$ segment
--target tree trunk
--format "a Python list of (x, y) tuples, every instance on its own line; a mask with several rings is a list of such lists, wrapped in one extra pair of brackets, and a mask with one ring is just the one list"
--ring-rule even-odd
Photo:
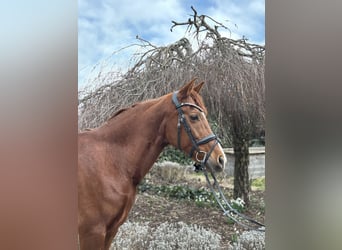
[(249, 206), (249, 200), (250, 186), (248, 169), (249, 163), (249, 150), (248, 141), (240, 141), (235, 140), (234, 151), (235, 158), (234, 169), (234, 199), (238, 198), (239, 197), (244, 200), (246, 206)]

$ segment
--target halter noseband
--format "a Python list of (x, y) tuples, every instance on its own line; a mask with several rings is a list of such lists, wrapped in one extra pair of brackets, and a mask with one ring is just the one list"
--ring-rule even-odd
[[(184, 112), (181, 108), (184, 106), (189, 106), (197, 109), (201, 112), (203, 112), (202, 108), (195, 104), (189, 103), (179, 103), (177, 96), (178, 92), (179, 91), (177, 91), (173, 93), (172, 100), (178, 112), (178, 116), (177, 131), (178, 129), (177, 139), (178, 149), (182, 150), (181, 149), (181, 125), (183, 125), (185, 130), (193, 145), (191, 151), (190, 149), (189, 157), (191, 158), (196, 149), (196, 155), (195, 157), (197, 161), (201, 163), (202, 167), (205, 165), (215, 147), (219, 142), (218, 138), (215, 134), (211, 134), (203, 138), (196, 141), (191, 131), (191, 129), (185, 118)], [(211, 141), (215, 139), (215, 142), (209, 151), (210, 152), (207, 152), (199, 150), (199, 146), (207, 143)], [(199, 154), (203, 154), (202, 158)]]

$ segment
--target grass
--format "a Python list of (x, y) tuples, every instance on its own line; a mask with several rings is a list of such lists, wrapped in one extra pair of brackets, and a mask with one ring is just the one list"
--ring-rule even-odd
[(265, 191), (265, 179), (264, 177), (260, 177), (260, 178), (253, 179), (251, 182), (251, 187), (254, 191), (255, 190)]

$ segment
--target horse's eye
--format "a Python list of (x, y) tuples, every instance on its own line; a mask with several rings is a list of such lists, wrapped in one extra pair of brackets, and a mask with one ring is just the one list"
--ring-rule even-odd
[(199, 120), (199, 116), (196, 114), (191, 114), (190, 117), (191, 120), (194, 121), (198, 121)]

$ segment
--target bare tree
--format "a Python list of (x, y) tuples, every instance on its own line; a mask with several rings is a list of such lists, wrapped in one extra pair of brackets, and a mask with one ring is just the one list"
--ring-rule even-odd
[(181, 23), (173, 21), (173, 27), (180, 25), (187, 25), (188, 29), (194, 28), (194, 34), (198, 38), (200, 33), (206, 32), (206, 38), (213, 40), (213, 45), (210, 49), (209, 54), (209, 58), (213, 58), (217, 64), (215, 68), (215, 73), (219, 75), (215, 79), (216, 83), (221, 82), (223, 86), (219, 88), (220, 92), (210, 98), (211, 107), (215, 107), (220, 109), (222, 114), (217, 117), (221, 126), (228, 128), (232, 137), (232, 142), (234, 149), (235, 156), (234, 173), (234, 198), (241, 197), (249, 206), (249, 200), (250, 186), (248, 169), (249, 163), (249, 142), (253, 134), (256, 134), (258, 129), (264, 128), (265, 114), (264, 63), (264, 47), (262, 46), (248, 43), (244, 38), (240, 40), (235, 40), (224, 37), (219, 33), (219, 28), (228, 28), (206, 15), (198, 15), (196, 10), (192, 7), (194, 13), (192, 17), (186, 22)]
[[(163, 95), (176, 89), (186, 82), (196, 77), (207, 82), (204, 88), (204, 98), (211, 116), (209, 118), (215, 126), (219, 135), (223, 140), (224, 146), (233, 145), (235, 154), (235, 171), (234, 194), (235, 198), (242, 197), (248, 205), (250, 186), (248, 173), (249, 155), (249, 140), (260, 131), (264, 129), (265, 115), (264, 55), (264, 46), (248, 43), (245, 38), (236, 40), (220, 35), (220, 29), (229, 30), (223, 24), (206, 15), (199, 15), (192, 6), (193, 15), (187, 21), (183, 22), (172, 21), (171, 31), (178, 26), (186, 26), (189, 37), (185, 37), (167, 46), (159, 47), (137, 36), (141, 53), (134, 55), (135, 65), (125, 73), (119, 76), (112, 73), (100, 74), (96, 81), (103, 83), (98, 88), (84, 93), (80, 93), (79, 106), (79, 129), (90, 127), (96, 127), (110, 117), (112, 113), (121, 108), (130, 105), (135, 102)], [(196, 46), (189, 42), (195, 38)]]

